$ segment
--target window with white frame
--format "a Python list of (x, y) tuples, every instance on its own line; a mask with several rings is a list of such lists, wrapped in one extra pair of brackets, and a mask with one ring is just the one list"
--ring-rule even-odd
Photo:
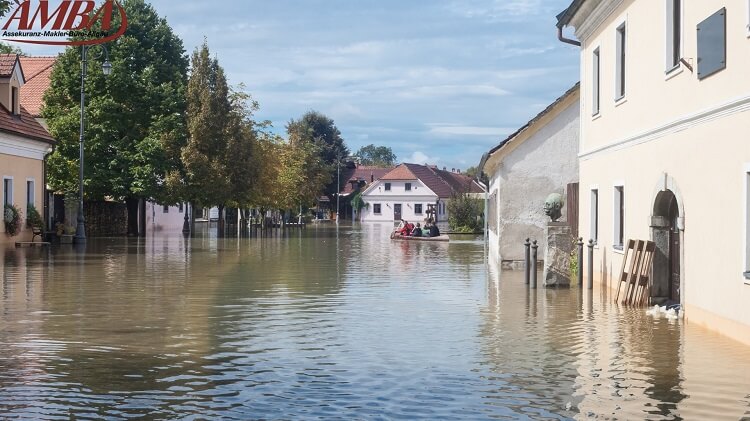
[(35, 206), (35, 180), (27, 180), (27, 193), (26, 198), (27, 212), (27, 216), (28, 214), (28, 210), (31, 206)]
[(593, 53), (592, 62), (592, 107), (592, 115), (594, 116), (600, 113), (600, 49), (596, 48)]
[(616, 29), (616, 96), (616, 101), (624, 97), (626, 93), (626, 23), (624, 22)]
[(373, 210), (374, 214), (381, 214), (382, 212), (381, 204), (374, 204), (373, 206)]
[(666, 0), (667, 4), (666, 13), (666, 70), (669, 71), (679, 66), (681, 57), (682, 41), (682, 4), (683, 0)]
[(598, 209), (599, 207), (599, 193), (598, 189), (591, 189), (591, 208), (590, 212), (591, 218), (591, 224), (590, 231), (591, 239), (594, 240), (594, 243), (598, 243), (599, 219)]
[(13, 177), (4, 177), (3, 182), (3, 205), (13, 205)]
[(385, 191), (391, 191), (391, 183), (385, 183)]
[(614, 187), (614, 216), (613, 220), (614, 232), (614, 247), (617, 249), (622, 250), (624, 242), (625, 215), (624, 198), (624, 186), (620, 185)]
[(405, 183), (405, 191), (411, 191), (412, 189), (412, 183)]
[(163, 213), (169, 213), (169, 207), (168, 205), (164, 205), (163, 208)]
[(414, 211), (416, 215), (421, 215), (423, 212), (423, 205), (421, 204), (415, 204), (414, 207)]

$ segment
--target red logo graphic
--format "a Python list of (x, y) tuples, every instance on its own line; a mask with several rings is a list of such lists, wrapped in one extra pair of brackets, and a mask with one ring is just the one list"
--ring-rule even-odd
[[(100, 44), (114, 40), (124, 34), (128, 24), (125, 10), (117, 0), (107, 0), (97, 9), (95, 0), (63, 0), (51, 7), (48, 0), (27, 0), (19, 2), (16, 0), (17, 7), (9, 14), (9, 18), (2, 27), (2, 38), (7, 41), (34, 44), (59, 45), (74, 46)], [(112, 33), (115, 11), (119, 12), (120, 21), (119, 28), (116, 32)], [(54, 38), (65, 38), (65, 41), (58, 41)], [(69, 40), (73, 37), (83, 39)]]

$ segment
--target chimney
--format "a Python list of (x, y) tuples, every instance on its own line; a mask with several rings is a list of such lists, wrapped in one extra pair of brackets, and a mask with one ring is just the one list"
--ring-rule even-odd
[(456, 169), (454, 168), (452, 168), (451, 172), (455, 173)]
[(457, 169), (457, 173), (460, 174), (461, 174), (461, 169)]
[(447, 171), (447, 167), (444, 166), (443, 169), (443, 171)]
[(371, 171), (371, 183), (374, 183), (374, 172)]

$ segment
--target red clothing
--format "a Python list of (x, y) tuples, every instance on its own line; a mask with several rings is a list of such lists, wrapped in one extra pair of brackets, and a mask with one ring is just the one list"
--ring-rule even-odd
[(398, 232), (403, 236), (410, 236), (414, 228), (414, 225), (410, 223), (408, 223)]

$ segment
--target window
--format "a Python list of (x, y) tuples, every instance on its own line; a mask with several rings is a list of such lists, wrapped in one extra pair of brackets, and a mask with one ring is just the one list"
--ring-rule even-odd
[(669, 71), (679, 66), (681, 57), (682, 29), (682, 0), (667, 0), (667, 23), (666, 28), (667, 34), (667, 56), (666, 69)]
[(29, 207), (34, 206), (35, 206), (35, 181), (33, 180), (27, 180), (27, 195), (26, 199), (27, 209), (27, 216)]
[(600, 108), (600, 50), (598, 47), (593, 54), (592, 90), (592, 115), (595, 116), (599, 114)]
[(380, 214), (382, 213), (381, 204), (374, 204), (373, 206), (373, 210), (375, 214)]
[(184, 208), (183, 203), (179, 203), (179, 213), (183, 213), (184, 212)]
[(385, 183), (385, 191), (391, 191), (391, 183)]
[(8, 205), (13, 204), (13, 177), (5, 177), (3, 181), (3, 204)]
[(594, 243), (598, 243), (599, 216), (598, 213), (599, 204), (598, 189), (592, 189), (591, 192), (591, 229), (590, 231), (591, 239), (594, 240)]
[(726, 68), (726, 9), (723, 8), (702, 22), (698, 24), (697, 30), (698, 34), (698, 42), (697, 51), (698, 55), (697, 66), (698, 79), (703, 79)]
[(624, 186), (615, 186), (614, 197), (614, 247), (619, 250), (622, 250), (624, 242)]
[(417, 215), (421, 215), (423, 212), (423, 205), (421, 204), (415, 204), (414, 206), (415, 214)]
[(626, 66), (626, 24), (624, 23), (617, 28), (617, 46), (616, 50), (617, 54), (616, 59), (616, 100), (622, 99), (625, 95), (626, 89), (626, 76), (625, 72)]
[(410, 183), (406, 183), (405, 186), (405, 191), (411, 191), (412, 189), (412, 184)]
[(163, 208), (163, 213), (169, 213), (169, 207), (168, 205), (164, 205)]
[(11, 112), (16, 115), (20, 114), (18, 107), (18, 103), (19, 99), (18, 94), (18, 88), (16, 87), (12, 87), (12, 93)]

